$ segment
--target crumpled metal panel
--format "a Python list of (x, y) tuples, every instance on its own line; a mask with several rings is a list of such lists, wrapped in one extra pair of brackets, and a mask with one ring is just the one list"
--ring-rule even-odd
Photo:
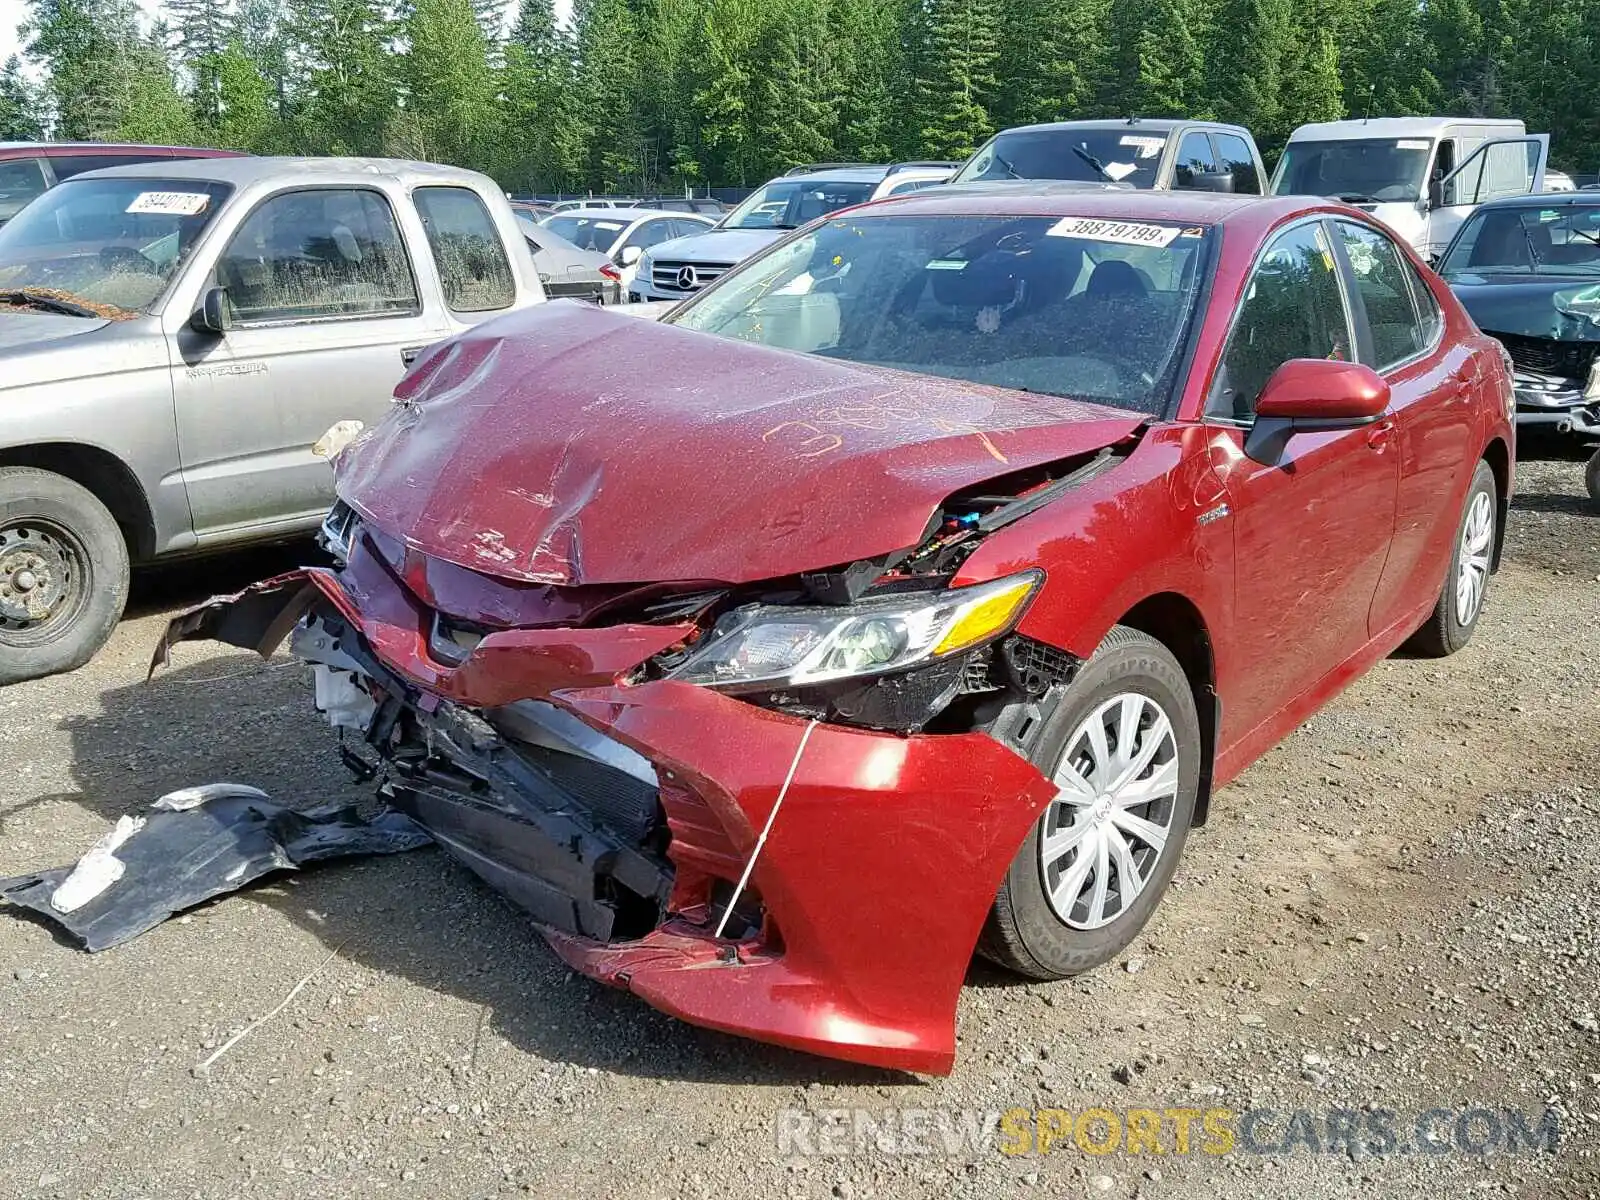
[(114, 849), (123, 867), (121, 876), (88, 902), (70, 912), (60, 912), (50, 899), (75, 868), (67, 866), (0, 880), (0, 899), (53, 921), (88, 951), (101, 951), (127, 942), (176, 914), (215, 896), (241, 889), (263, 875), (330, 858), (399, 853), (432, 843), (428, 834), (405, 814), (386, 808), (367, 819), (352, 805), (330, 805), (298, 812), (255, 795), (229, 792), (184, 809), (153, 807), (144, 814), (144, 825)]
[(920, 541), (939, 503), (959, 489), (1013, 471), (1075, 456), (1121, 440), (1147, 419), (1139, 414), (1062, 399), (794, 354), (673, 327), (632, 321), (585, 305), (539, 305), (479, 326), (429, 350), (398, 388), (392, 413), (348, 448), (338, 461), (338, 494), (376, 527), (431, 557), (506, 579), (566, 586), (684, 580), (744, 583), (818, 570), (912, 546)]

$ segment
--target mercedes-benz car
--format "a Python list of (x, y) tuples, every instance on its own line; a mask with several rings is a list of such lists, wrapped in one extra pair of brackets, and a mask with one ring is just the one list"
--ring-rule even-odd
[(714, 229), (678, 238), (647, 250), (628, 289), (631, 302), (677, 301), (704, 288), (740, 262), (775, 243), (787, 233), (812, 220), (848, 206), (922, 190), (948, 181), (958, 164), (942, 162), (907, 162), (884, 166), (853, 164), (811, 164), (795, 168), (764, 185), (729, 213)]

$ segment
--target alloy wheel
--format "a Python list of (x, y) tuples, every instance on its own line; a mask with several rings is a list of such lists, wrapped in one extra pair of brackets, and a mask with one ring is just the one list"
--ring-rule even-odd
[(1153, 875), (1170, 835), (1180, 776), (1176, 737), (1169, 717), (1155, 700), (1129, 691), (1101, 703), (1071, 734), (1053, 777), (1058, 791), (1045, 817), (1038, 844), (1044, 892), (1056, 917), (1072, 928), (1086, 931), (1105, 927), (1127, 912)]
[(1494, 527), (1492, 502), (1488, 493), (1480, 491), (1474, 497), (1469, 507), (1462, 534), (1456, 592), (1456, 614), (1458, 625), (1470, 626), (1475, 619), (1481, 606), (1489, 574)]

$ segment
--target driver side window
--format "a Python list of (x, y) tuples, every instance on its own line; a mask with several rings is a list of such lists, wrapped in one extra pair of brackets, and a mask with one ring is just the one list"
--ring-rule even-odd
[(218, 275), (241, 322), (309, 320), (366, 315), (400, 315), (421, 311), (407, 253), (387, 200), (375, 191), (320, 189), (283, 193), (265, 200), (243, 223), (218, 264)]
[(1206, 408), (1207, 415), (1242, 422), (1253, 422), (1256, 401), (1271, 375), (1285, 362), (1298, 357), (1352, 361), (1352, 334), (1332, 250), (1322, 223), (1298, 225), (1275, 238), (1258, 259), (1244, 293), (1230, 338), (1215, 376)]

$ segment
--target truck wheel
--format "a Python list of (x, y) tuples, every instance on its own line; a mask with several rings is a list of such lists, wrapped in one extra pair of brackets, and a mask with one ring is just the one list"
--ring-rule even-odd
[(29, 467), (4, 467), (0, 469), (0, 685), (71, 670), (85, 663), (106, 642), (122, 613), (130, 584), (127, 546), (113, 516), (91, 492), (61, 475)]
[(1597, 451), (1588, 462), (1585, 473), (1585, 481), (1587, 490), (1591, 500), (1595, 505), (1600, 505), (1600, 451)]
[(1153, 912), (1173, 876), (1189, 830), (1198, 791), (1203, 746), (1192, 688), (1179, 663), (1163, 644), (1144, 633), (1118, 625), (1080, 671), (1030, 747), (1030, 760), (1061, 789), (1024, 840), (999, 890), (978, 947), (980, 954), (1029, 979), (1053, 979), (1084, 972), (1109, 960), (1133, 940)]

